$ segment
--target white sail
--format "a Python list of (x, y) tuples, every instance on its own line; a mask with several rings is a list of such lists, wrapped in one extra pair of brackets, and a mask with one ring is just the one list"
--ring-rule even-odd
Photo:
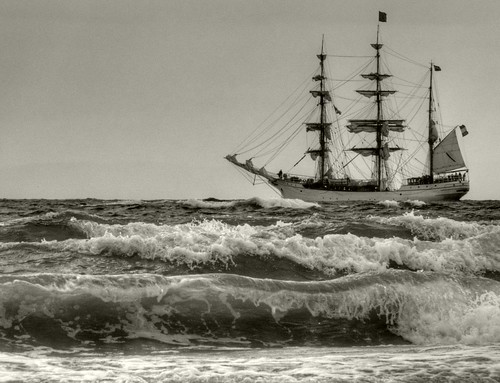
[(466, 167), (458, 142), (457, 129), (453, 129), (434, 149), (434, 157), (433, 170), (435, 173), (439, 173), (461, 169)]

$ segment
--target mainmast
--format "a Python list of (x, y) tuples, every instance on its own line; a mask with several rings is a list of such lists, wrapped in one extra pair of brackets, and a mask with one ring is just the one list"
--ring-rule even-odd
[[(384, 79), (391, 77), (392, 75), (381, 73), (381, 60), (380, 51), (383, 46), (379, 41), (379, 26), (377, 26), (377, 42), (371, 45), (376, 51), (376, 71), (368, 74), (361, 74), (363, 78), (375, 81), (375, 90), (357, 90), (358, 93), (369, 98), (374, 97), (376, 105), (376, 114), (375, 118), (369, 119), (356, 119), (348, 120), (347, 128), (352, 133), (375, 133), (375, 147), (356, 147), (349, 150), (365, 155), (372, 155), (375, 159), (375, 182), (376, 190), (381, 190), (386, 187), (383, 183), (382, 175), (384, 162), (389, 158), (391, 152), (403, 149), (398, 147), (389, 147), (389, 132), (403, 132), (405, 127), (403, 124), (405, 120), (386, 119), (383, 114), (383, 105), (384, 97), (394, 94), (397, 91), (383, 89), (382, 84)], [(384, 13), (383, 19), (379, 14), (379, 21), (383, 22), (387, 21)]]

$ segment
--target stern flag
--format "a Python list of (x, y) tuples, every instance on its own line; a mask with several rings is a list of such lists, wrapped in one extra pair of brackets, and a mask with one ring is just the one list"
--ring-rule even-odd
[(439, 66), (435, 65), (434, 66), (434, 70), (437, 71), (441, 71), (441, 68)]
[(387, 22), (387, 14), (384, 12), (380, 12), (379, 10), (379, 22)]

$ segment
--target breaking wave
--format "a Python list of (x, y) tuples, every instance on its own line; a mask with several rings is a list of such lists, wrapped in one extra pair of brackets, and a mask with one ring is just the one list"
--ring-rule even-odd
[(385, 270), (392, 267), (462, 274), (486, 274), (500, 272), (500, 227), (493, 225), (481, 225), (474, 223), (463, 223), (447, 219), (426, 219), (410, 213), (390, 218), (372, 217), (368, 219), (391, 226), (401, 225), (409, 228), (416, 238), (408, 239), (397, 237), (380, 238), (351, 234), (326, 234), (322, 236), (305, 236), (301, 234), (324, 230), (327, 225), (320, 218), (290, 223), (278, 222), (269, 226), (233, 225), (216, 220), (195, 221), (184, 224), (173, 225), (136, 222), (125, 224), (109, 224), (71, 218), (64, 229), (78, 234), (72, 238), (61, 240), (42, 240), (36, 243), (12, 242), (0, 244), (0, 248), (13, 254), (18, 250), (53, 254), (66, 253), (117, 258), (159, 262), (173, 266), (168, 273), (187, 269), (198, 272), (230, 272), (258, 277), (268, 275), (273, 278), (279, 268), (279, 276), (294, 279), (308, 279), (336, 277), (351, 273)]
[(387, 344), (410, 342), (418, 344), (488, 344), (500, 341), (500, 327), (496, 319), (500, 313), (500, 282), (476, 277), (455, 277), (398, 270), (371, 273), (318, 282), (294, 282), (252, 278), (228, 274), (164, 277), (150, 274), (89, 276), (56, 274), (21, 275), (14, 277), (0, 276), (0, 342), (15, 343), (17, 338), (26, 343), (56, 347), (82, 345), (123, 344), (139, 338), (174, 346), (221, 344), (228, 346), (324, 345)]
[(305, 202), (298, 199), (285, 199), (281, 198), (271, 199), (265, 199), (256, 197), (245, 200), (234, 201), (204, 200), (200, 200), (192, 199), (183, 201), (179, 201), (179, 203), (190, 207), (197, 208), (221, 209), (231, 207), (242, 207), (246, 206), (251, 207), (258, 207), (268, 209), (278, 208), (297, 209), (308, 209), (313, 207), (320, 208), (320, 205), (316, 203)]
[(481, 234), (485, 234), (491, 232), (495, 232), (500, 233), (500, 229), (498, 225), (486, 225), (475, 222), (467, 222), (457, 221), (443, 217), (432, 219), (417, 215), (416, 216), (413, 211), (405, 213), (401, 216), (391, 217), (370, 217), (370, 219), (376, 222), (388, 225), (401, 226), (410, 229), (415, 236), (426, 240), (441, 241), (447, 239), (460, 239), (473, 237)]

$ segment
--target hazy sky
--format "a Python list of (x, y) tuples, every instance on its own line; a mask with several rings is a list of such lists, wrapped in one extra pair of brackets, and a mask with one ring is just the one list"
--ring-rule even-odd
[(2, 0), (0, 4), (0, 198), (115, 198), (144, 199), (277, 197), (268, 187), (253, 187), (224, 159), (317, 65), (316, 54), (320, 46), (321, 36), (325, 34), (328, 52), (340, 54), (371, 54), (369, 43), (374, 42), (379, 9), (387, 13), (388, 21), (383, 27), (384, 42), (400, 53), (425, 64), (432, 60), (444, 69), (439, 74), (440, 96), (444, 123), (450, 125), (466, 124), (470, 133), (464, 146), (472, 184), (468, 199), (500, 199), (500, 181), (496, 168), (500, 160), (500, 128), (497, 123), (500, 104), (500, 1), (496, 0), (280, 0), (63, 0)]

